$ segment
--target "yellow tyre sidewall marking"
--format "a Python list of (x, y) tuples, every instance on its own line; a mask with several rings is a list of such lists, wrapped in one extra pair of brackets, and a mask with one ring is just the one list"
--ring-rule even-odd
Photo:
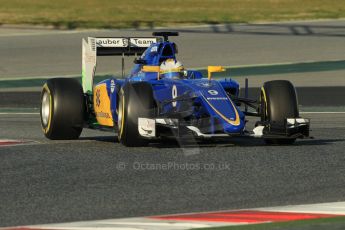
[(267, 100), (265, 91), (264, 87), (261, 87), (261, 90), (263, 94), (263, 97), (265, 105), (265, 113), (266, 119), (268, 114)]
[(52, 96), (48, 86), (46, 82), (43, 87), (43, 92), (44, 90), (48, 92), (49, 96), (49, 112), (48, 123), (46, 127), (44, 127), (42, 126), (44, 133), (48, 133), (50, 129), (52, 117), (52, 109), (53, 105)]
[(124, 125), (124, 117), (125, 111), (124, 113), (125, 105), (125, 100), (123, 90), (121, 93), (121, 100), (120, 98), (121, 102), (121, 123), (119, 133), (119, 139), (121, 139), (123, 133)]

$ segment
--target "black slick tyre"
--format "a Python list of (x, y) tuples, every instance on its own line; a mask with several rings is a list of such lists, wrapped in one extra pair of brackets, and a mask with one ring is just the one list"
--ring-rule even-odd
[(41, 124), (44, 134), (48, 138), (54, 140), (66, 140), (79, 138), (83, 128), (84, 122), (84, 118), (86, 109), (85, 100), (82, 88), (79, 82), (75, 79), (61, 78), (55, 78), (53, 79), (49, 79), (44, 85), (41, 94), (41, 111), (40, 109)]
[(155, 111), (155, 102), (151, 85), (145, 82), (137, 82), (133, 83), (128, 83), (121, 88), (119, 95), (118, 120), (118, 136), (119, 142), (126, 146), (131, 147), (140, 146), (144, 146), (148, 144), (148, 140), (140, 136), (138, 129), (138, 118), (150, 118), (154, 117)]
[[(261, 122), (267, 121), (271, 123), (283, 123), (286, 118), (298, 118), (299, 114), (297, 98), (295, 89), (291, 82), (284, 80), (275, 80), (271, 81), (265, 82), (261, 90), (261, 95), (260, 97), (261, 105), (260, 109), (261, 113)], [(296, 139), (280, 139), (265, 139), (266, 144), (293, 144)]]

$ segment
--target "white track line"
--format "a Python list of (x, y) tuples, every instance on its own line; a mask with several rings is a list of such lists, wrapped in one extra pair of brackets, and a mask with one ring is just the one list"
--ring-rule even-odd
[(21, 113), (13, 112), (14, 113), (10, 112), (2, 112), (4, 113), (0, 113), (0, 115), (38, 115), (41, 113), (28, 113), (30, 112), (27, 113), (23, 112), (25, 113)]
[[(42, 79), (46, 80), (46, 79), (62, 77), (63, 78), (81, 78), (81, 73), (79, 74), (72, 74), (60, 75), (56, 75), (34, 76), (16, 77), (8, 77), (2, 78), (0, 79), (0, 83), (4, 81), (4, 82), (9, 81), (19, 81), (23, 80), (28, 81)], [(111, 76), (115, 76), (118, 74), (120, 74), (120, 72), (111, 72), (113, 73), (107, 72), (101, 72), (96, 74), (98, 75), (94, 77), (97, 79), (98, 76), (103, 76), (107, 75)]]
[(66, 230), (64, 229), (73, 230), (77, 230), (100, 229), (104, 230), (113, 229), (120, 229), (143, 230), (158, 230), (162, 229), (167, 230), (179, 230), (186, 229), (201, 228), (219, 226), (223, 226), (227, 224), (212, 224), (197, 222), (190, 222), (168, 221), (164, 221), (145, 218), (123, 218), (125, 219), (120, 219), (93, 221), (78, 222), (61, 224), (56, 224), (38, 225), (33, 227), (39, 229), (43, 229)]
[[(330, 62), (345, 61), (342, 59), (334, 59), (332, 60), (322, 61), (314, 60), (310, 60), (302, 62), (290, 62), (272, 63), (254, 64), (236, 65), (225, 66), (227, 65), (221, 66), (224, 67), (226, 69), (232, 69), (243, 68), (262, 67), (266, 67), (285, 66), (293, 65), (308, 64), (315, 64), (321, 62)], [(191, 68), (189, 69), (198, 70), (207, 70), (207, 68), (205, 67), (197, 67), (195, 68)], [(233, 75), (232, 77), (234, 77)]]
[(300, 112), (300, 114), (345, 114), (345, 112), (329, 112), (325, 111), (327, 112)]
[(345, 202), (334, 202), (330, 203), (322, 203), (316, 204), (296, 205), (292, 205), (276, 207), (264, 208), (252, 209), (254, 210), (267, 211), (282, 212), (286, 212), (307, 213), (315, 213), (330, 214), (341, 215), (345, 215)]
[[(29, 226), (0, 228), (1, 229), (9, 230), (30, 229), (71, 230), (87, 230), (91, 229), (108, 230), (112, 229), (133, 230), (179, 230), (208, 227), (214, 227), (234, 225), (243, 225), (249, 223), (241, 222), (219, 222), (204, 220), (178, 220), (170, 219), (172, 220), (157, 219), (150, 217), (135, 217), (133, 218), (128, 218), (112, 219), (88, 221), (82, 221), (66, 223), (61, 223), (37, 225)], [(300, 205), (294, 205), (271, 207), (266, 207), (250, 209), (232, 210), (224, 210), (211, 213), (214, 213), (228, 211), (228, 212), (249, 211), (268, 212), (266, 211), (288, 213), (325, 214), (338, 215), (345, 216), (345, 202), (334, 202), (332, 203), (324, 203)], [(200, 213), (193, 213), (196, 214), (206, 214), (209, 212), (202, 212)]]

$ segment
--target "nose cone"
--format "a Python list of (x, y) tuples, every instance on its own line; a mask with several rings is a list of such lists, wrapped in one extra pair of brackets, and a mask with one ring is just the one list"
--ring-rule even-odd
[(242, 133), (244, 129), (245, 125), (245, 123), (243, 119), (240, 119), (240, 121), (239, 125), (236, 126), (226, 122), (223, 123), (224, 132), (230, 134)]
[(219, 82), (213, 80), (209, 81), (202, 80), (198, 81), (194, 80), (193, 88), (199, 92), (203, 102), (205, 108), (210, 116), (216, 120), (216, 124), (215, 131), (222, 131), (229, 134), (233, 134), (242, 133), (245, 127), (244, 114), (239, 110), (220, 84)]
[(208, 108), (208, 111), (210, 115), (220, 121), (222, 127), (224, 132), (229, 134), (234, 133), (242, 133), (245, 125), (244, 116), (242, 112), (238, 110), (234, 103), (232, 102), (230, 98), (226, 96), (224, 97), (220, 97), (216, 99), (215, 98), (206, 98), (203, 96), (204, 99)]

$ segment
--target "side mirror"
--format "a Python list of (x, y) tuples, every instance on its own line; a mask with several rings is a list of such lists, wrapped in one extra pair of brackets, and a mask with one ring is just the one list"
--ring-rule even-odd
[(212, 73), (217, 72), (223, 72), (226, 70), (221, 66), (208, 66), (208, 79), (211, 80), (212, 74)]
[(134, 64), (143, 64), (143, 65), (147, 64), (146, 60), (142, 59), (135, 59), (134, 62)]

